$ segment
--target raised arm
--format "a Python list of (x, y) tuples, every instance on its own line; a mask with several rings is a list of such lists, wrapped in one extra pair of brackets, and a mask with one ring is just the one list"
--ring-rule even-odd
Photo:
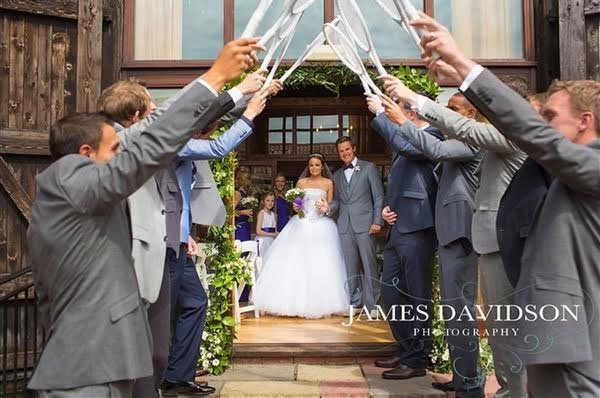
[(445, 141), (435, 136), (417, 128), (412, 122), (408, 121), (399, 127), (398, 131), (404, 138), (425, 155), (428, 159), (436, 161), (467, 161), (473, 159), (477, 156), (479, 149), (473, 146), (466, 144), (455, 139)]
[[(134, 192), (160, 168), (169, 162), (177, 152), (191, 137), (197, 130), (205, 130), (207, 126), (219, 118), (233, 106), (230, 100), (226, 105), (217, 99), (208, 87), (202, 86), (204, 94), (200, 96), (189, 90), (142, 133), (138, 139), (107, 163), (96, 163), (77, 155), (71, 155), (61, 163), (64, 177), (60, 182), (72, 203), (83, 212), (94, 214), (102, 213)], [(256, 39), (240, 39), (227, 44), (205, 77), (212, 90), (219, 90), (224, 83), (234, 78), (248, 67), (248, 55), (255, 50)], [(104, 129), (113, 129), (105, 125)]]
[(253, 131), (253, 124), (250, 120), (242, 118), (237, 121), (233, 126), (220, 136), (214, 139), (190, 139), (179, 152), (177, 156), (182, 159), (199, 160), (206, 160), (222, 158), (232, 151), (247, 138), (248, 138)]
[(376, 132), (386, 140), (394, 152), (413, 160), (425, 160), (427, 158), (421, 150), (417, 148), (405, 139), (402, 135), (398, 134), (399, 126), (395, 123), (388, 119), (385, 113), (380, 113), (372, 120), (371, 125)]
[(481, 149), (504, 155), (510, 155), (521, 151), (519, 147), (505, 137), (491, 124), (479, 122), (475, 120), (461, 115), (429, 99), (425, 99), (419, 114), (432, 125), (440, 129), (451, 138), (455, 138), (463, 142), (477, 147)]

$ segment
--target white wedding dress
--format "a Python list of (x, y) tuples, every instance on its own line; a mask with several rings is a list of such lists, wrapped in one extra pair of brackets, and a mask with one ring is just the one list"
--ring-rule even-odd
[(315, 202), (319, 199), (326, 198), (326, 191), (315, 188), (306, 188), (304, 201), (305, 217), (300, 219), (297, 215), (292, 218), (271, 245), (269, 251), (263, 259), (263, 266), (253, 291), (252, 300), (259, 310), (272, 314), (310, 318), (319, 318), (333, 314), (348, 313), (349, 297), (346, 285), (346, 271), (336, 223), (328, 217), (321, 214), (316, 208)]

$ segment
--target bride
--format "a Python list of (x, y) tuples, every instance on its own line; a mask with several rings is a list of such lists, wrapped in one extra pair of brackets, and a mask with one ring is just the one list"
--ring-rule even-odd
[(254, 289), (253, 301), (259, 310), (278, 315), (318, 318), (348, 311), (349, 295), (346, 289), (346, 271), (336, 224), (317, 209), (317, 205), (322, 205), (325, 200), (329, 203), (333, 200), (334, 190), (332, 176), (321, 154), (311, 154), (308, 159), (308, 166), (302, 174), (297, 186), (305, 191), (303, 208), (305, 215), (304, 219), (294, 215), (272, 244), (263, 261), (263, 266)]

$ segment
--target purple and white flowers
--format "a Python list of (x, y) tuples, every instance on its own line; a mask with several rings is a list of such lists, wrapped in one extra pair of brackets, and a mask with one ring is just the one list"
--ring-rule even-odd
[(304, 208), (304, 204), (305, 190), (298, 188), (294, 188), (287, 191), (285, 195), (286, 200), (291, 203), (295, 204), (298, 208), (298, 214), (299, 218), (305, 218)]

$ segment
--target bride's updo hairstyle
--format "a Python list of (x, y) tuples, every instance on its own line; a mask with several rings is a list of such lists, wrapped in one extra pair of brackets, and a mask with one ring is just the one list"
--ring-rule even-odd
[(321, 164), (321, 175), (322, 177), (326, 177), (325, 168), (326, 163), (325, 159), (323, 155), (319, 153), (313, 153), (308, 156), (307, 163), (307, 169), (311, 159), (316, 159), (320, 160)]

